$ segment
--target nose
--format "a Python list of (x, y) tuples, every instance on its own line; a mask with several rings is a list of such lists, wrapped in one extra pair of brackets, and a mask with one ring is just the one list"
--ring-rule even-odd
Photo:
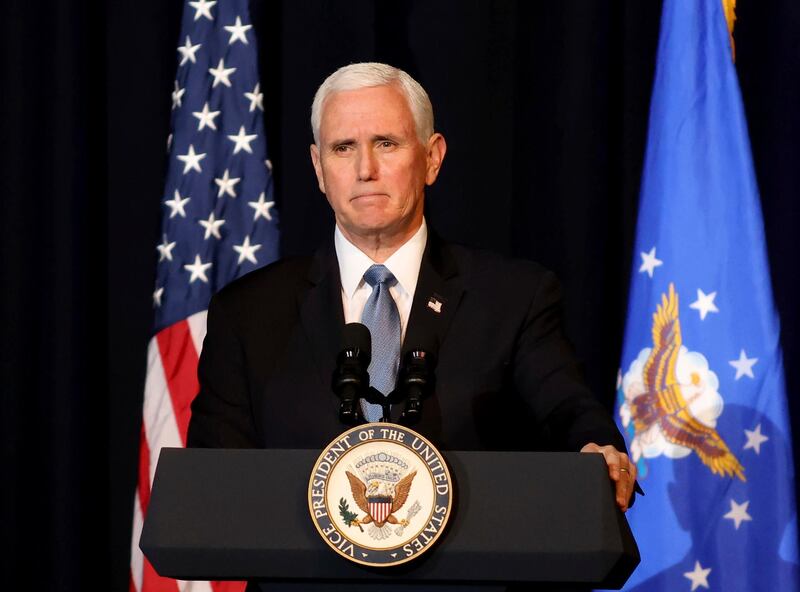
[(377, 179), (378, 169), (378, 165), (376, 157), (372, 149), (370, 148), (365, 148), (359, 152), (359, 156), (357, 162), (357, 170), (358, 180), (363, 182)]

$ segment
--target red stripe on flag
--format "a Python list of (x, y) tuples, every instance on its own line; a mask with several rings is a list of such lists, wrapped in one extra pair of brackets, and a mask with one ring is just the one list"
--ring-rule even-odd
[(191, 411), (190, 406), (199, 389), (199, 384), (197, 376), (198, 354), (195, 348), (188, 322), (184, 320), (176, 323), (160, 331), (156, 336), (166, 379), (176, 421), (182, 442), (185, 446)]
[(179, 587), (177, 581), (173, 579), (163, 577), (158, 575), (148, 560), (144, 559), (142, 592), (179, 592)]
[(140, 454), (139, 463), (138, 486), (139, 499), (141, 508), (142, 515), (145, 515), (149, 504), (151, 484), (150, 483), (150, 452), (147, 440), (144, 422), (142, 422), (140, 434)]
[(213, 592), (244, 592), (247, 585), (247, 582), (229, 581), (216, 581), (211, 583), (211, 585)]

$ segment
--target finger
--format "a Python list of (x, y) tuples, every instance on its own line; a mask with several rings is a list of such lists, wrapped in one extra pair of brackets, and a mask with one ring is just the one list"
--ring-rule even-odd
[(630, 483), (627, 471), (621, 471), (619, 467), (617, 467), (612, 471), (610, 466), (609, 473), (615, 484), (615, 501), (623, 512), (627, 509), (630, 491)]
[(624, 472), (622, 469), (628, 470), (621, 457), (622, 456), (613, 446), (603, 446), (601, 450), (609, 470), (609, 475), (612, 480), (619, 483)]
[(628, 480), (623, 478), (616, 482), (615, 487), (615, 492), (616, 502), (621, 511), (625, 512), (628, 508), (628, 502), (630, 494), (630, 485), (626, 481)]
[(627, 455), (623, 453), (619, 453), (620, 461), (620, 466), (619, 470), (621, 474), (621, 478), (617, 483), (617, 502), (623, 512), (627, 510), (630, 500), (637, 474), (636, 466), (632, 463)]
[(613, 446), (603, 447), (602, 452), (607, 463), (609, 472), (609, 476), (615, 483), (615, 496), (617, 504), (624, 513), (627, 509), (633, 482), (631, 478), (631, 464), (627, 455), (616, 450)]
[(636, 465), (629, 460), (627, 467), (629, 471), (629, 479), (632, 487), (638, 476)]

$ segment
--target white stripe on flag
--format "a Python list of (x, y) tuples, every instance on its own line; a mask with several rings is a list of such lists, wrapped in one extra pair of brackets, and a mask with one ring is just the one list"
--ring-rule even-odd
[(195, 349), (199, 356), (206, 333), (206, 329), (207, 309), (187, 317), (187, 321), (195, 348)]
[(145, 386), (144, 407), (143, 413), (144, 419), (145, 433), (150, 452), (150, 464), (149, 487), (151, 487), (161, 447), (182, 447), (183, 443), (178, 429), (159, 351), (157, 340), (154, 336), (150, 341), (148, 348), (148, 366)]
[(179, 590), (182, 592), (213, 592), (210, 582), (206, 581), (188, 581), (178, 580)]
[(131, 575), (133, 583), (137, 592), (142, 591), (143, 579), (143, 571), (144, 559), (143, 554), (139, 547), (139, 542), (141, 535), (143, 524), (143, 519), (138, 491), (136, 492), (134, 503), (133, 530), (131, 544)]

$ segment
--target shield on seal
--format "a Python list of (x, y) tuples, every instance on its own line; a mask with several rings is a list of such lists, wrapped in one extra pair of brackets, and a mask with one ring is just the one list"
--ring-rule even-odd
[(379, 525), (385, 522), (387, 518), (391, 513), (392, 503), (392, 498), (387, 496), (381, 496), (379, 497), (371, 497), (367, 498), (369, 506), (370, 514), (374, 521)]

